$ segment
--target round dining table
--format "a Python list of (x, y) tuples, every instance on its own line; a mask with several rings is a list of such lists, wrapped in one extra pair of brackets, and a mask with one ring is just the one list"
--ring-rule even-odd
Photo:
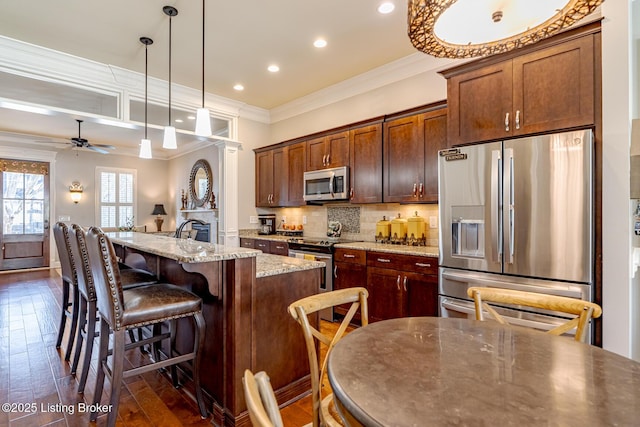
[(393, 319), (369, 324), (350, 333), (341, 339), (329, 354), (328, 377), (333, 390), (335, 403), (348, 425), (363, 426), (571, 426), (640, 426), (640, 363), (594, 346), (577, 342), (570, 338), (554, 336), (530, 329), (506, 326), (490, 321), (429, 317)]

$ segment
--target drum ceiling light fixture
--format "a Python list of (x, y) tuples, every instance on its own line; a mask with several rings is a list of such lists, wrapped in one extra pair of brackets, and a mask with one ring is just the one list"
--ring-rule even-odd
[(446, 58), (461, 58), (482, 57), (505, 52), (538, 42), (572, 25), (594, 11), (605, 0), (419, 0), (408, 0), (408, 35), (415, 48), (432, 56)]

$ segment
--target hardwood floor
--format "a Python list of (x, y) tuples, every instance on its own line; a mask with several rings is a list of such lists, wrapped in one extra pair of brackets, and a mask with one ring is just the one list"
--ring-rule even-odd
[[(69, 427), (92, 425), (103, 426), (106, 422), (106, 417), (101, 415), (96, 423), (89, 423), (89, 413), (79, 411), (80, 405), (92, 402), (94, 391), (97, 351), (94, 351), (94, 357), (84, 395), (78, 394), (76, 378), (70, 374), (70, 363), (63, 361), (67, 339), (65, 335), (61, 349), (54, 348), (60, 315), (61, 283), (59, 274), (54, 270), (41, 271), (0, 274), (0, 405), (7, 403), (14, 405), (11, 411), (0, 409), (0, 427), (44, 426)], [(118, 410), (118, 426), (134, 427), (153, 426), (211, 426), (211, 417), (204, 420), (200, 418), (195, 401), (181, 389), (175, 390), (166, 376), (155, 371), (126, 379)], [(310, 422), (312, 417), (311, 398), (306, 397), (280, 410), (286, 427), (300, 427)], [(134, 366), (143, 363), (145, 356), (135, 349), (127, 352), (127, 361)], [(101, 404), (108, 404), (108, 392), (104, 391)], [(322, 328), (335, 328), (330, 322), (323, 322)]]

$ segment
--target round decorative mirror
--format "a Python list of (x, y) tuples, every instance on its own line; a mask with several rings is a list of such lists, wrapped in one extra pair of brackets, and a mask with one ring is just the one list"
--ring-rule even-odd
[(196, 161), (191, 170), (189, 181), (190, 194), (195, 208), (204, 206), (211, 199), (212, 189), (212, 172), (209, 163), (204, 159), (200, 159)]

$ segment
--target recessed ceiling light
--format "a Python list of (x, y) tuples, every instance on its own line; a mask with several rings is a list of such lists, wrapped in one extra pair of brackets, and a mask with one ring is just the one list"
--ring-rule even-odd
[(244, 86), (241, 84), (237, 84), (233, 86), (233, 89), (237, 91), (242, 91), (244, 90)]
[(183, 120), (181, 119), (176, 119), (175, 122), (178, 123), (183, 123)]
[(390, 13), (395, 9), (395, 5), (391, 2), (383, 2), (378, 8), (378, 12), (382, 14), (386, 14)]
[(272, 72), (273, 73), (278, 72), (280, 69), (278, 65), (273, 64), (268, 66), (268, 71)]
[(186, 117), (188, 118), (187, 119), (191, 120), (195, 120), (197, 118), (194, 116), (190, 115)]
[(313, 43), (316, 48), (321, 48), (326, 47), (327, 43), (327, 41), (323, 39), (320, 38), (316, 40), (315, 39), (314, 43)]

